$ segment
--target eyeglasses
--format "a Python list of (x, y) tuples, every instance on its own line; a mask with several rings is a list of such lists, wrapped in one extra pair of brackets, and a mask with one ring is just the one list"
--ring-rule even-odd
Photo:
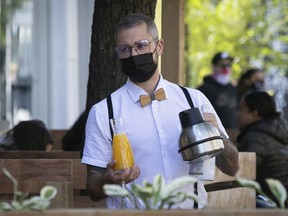
[(133, 46), (131, 46), (128, 44), (118, 46), (114, 49), (116, 49), (117, 56), (121, 59), (127, 58), (131, 56), (132, 50), (133, 47), (138, 54), (145, 54), (150, 52), (150, 44), (156, 40), (159, 40), (157, 39), (153, 39), (153, 40), (149, 42), (148, 40), (144, 39), (143, 40), (137, 41), (135, 42)]

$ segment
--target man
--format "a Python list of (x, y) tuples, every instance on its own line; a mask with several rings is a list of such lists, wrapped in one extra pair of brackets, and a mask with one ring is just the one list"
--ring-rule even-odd
[[(112, 159), (112, 138), (109, 123), (107, 100), (103, 100), (92, 107), (89, 114), (86, 125), (86, 135), (82, 163), (87, 164), (87, 188), (91, 199), (99, 201), (107, 197), (103, 191), (103, 185), (108, 183), (121, 184), (124, 180), (128, 187), (132, 181), (141, 185), (144, 179), (151, 182), (157, 174), (161, 174), (167, 183), (178, 177), (188, 175), (189, 165), (183, 161), (181, 156), (178, 152), (178, 143), (181, 131), (179, 112), (191, 108), (183, 92), (178, 85), (169, 82), (163, 79), (158, 70), (158, 57), (163, 53), (164, 41), (158, 38), (158, 31), (153, 19), (141, 14), (131, 14), (120, 21), (115, 29), (116, 49), (117, 54), (122, 63), (122, 71), (129, 77), (125, 85), (111, 94), (113, 112), (115, 118), (119, 117), (123, 118), (127, 135), (133, 151), (135, 164), (132, 168), (126, 169), (119, 173), (112, 170), (115, 163)], [(222, 171), (230, 175), (235, 175), (239, 168), (237, 147), (225, 140), (225, 151), (217, 157), (216, 164)], [(213, 108), (207, 98), (199, 90), (188, 89), (195, 107), (199, 107), (203, 104), (209, 104), (215, 115), (214, 121), (226, 136), (227, 135)], [(107, 208), (120, 208), (120, 203), (119, 199), (108, 197), (107, 204)], [(203, 184), (199, 184), (199, 198), (205, 201), (206, 193)], [(164, 100), (158, 100), (154, 94), (158, 89), (165, 90)], [(150, 95), (152, 102), (146, 105), (139, 99), (141, 95)], [(193, 208), (193, 201), (183, 206), (179, 208)], [(194, 188), (188, 188), (192, 193)]]
[(198, 88), (210, 101), (219, 117), (225, 129), (236, 129), (237, 127), (236, 115), (237, 109), (237, 92), (236, 87), (231, 84), (231, 77), (232, 71), (231, 67), (232, 65), (233, 59), (228, 53), (224, 52), (220, 52), (215, 55), (212, 60), (212, 74), (204, 77), (204, 83), (200, 86)]

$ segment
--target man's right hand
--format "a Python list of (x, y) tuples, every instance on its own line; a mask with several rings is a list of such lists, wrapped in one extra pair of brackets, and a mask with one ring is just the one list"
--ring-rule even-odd
[(109, 179), (113, 182), (117, 184), (121, 184), (124, 181), (126, 184), (131, 182), (138, 178), (140, 174), (140, 168), (136, 165), (134, 163), (133, 167), (126, 169), (125, 169), (118, 171), (114, 171), (115, 161), (110, 161), (107, 165), (107, 170), (106, 174)]
[(103, 190), (103, 186), (106, 184), (122, 184), (124, 180), (126, 184), (138, 178), (140, 174), (140, 168), (136, 165), (135, 164), (132, 168), (126, 169), (122, 171), (114, 171), (113, 167), (114, 167), (115, 163), (114, 161), (110, 161), (106, 167), (106, 171), (104, 168), (94, 167), (96, 166), (87, 165), (87, 177), (86, 186), (88, 193), (89, 197), (94, 201), (97, 202), (107, 198)]

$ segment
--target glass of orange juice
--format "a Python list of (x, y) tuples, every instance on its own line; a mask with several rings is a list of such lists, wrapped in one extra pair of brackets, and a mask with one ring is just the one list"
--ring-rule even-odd
[(116, 162), (114, 169), (116, 171), (120, 171), (124, 169), (131, 168), (134, 164), (134, 159), (132, 150), (127, 136), (124, 127), (123, 119), (121, 118), (114, 118), (110, 120), (110, 121), (113, 131), (113, 158)]

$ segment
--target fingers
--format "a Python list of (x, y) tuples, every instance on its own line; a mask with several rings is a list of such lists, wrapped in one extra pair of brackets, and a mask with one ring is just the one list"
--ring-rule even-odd
[(215, 114), (211, 113), (203, 113), (203, 114), (205, 121), (210, 122), (217, 128), (219, 128), (218, 125), (217, 120)]
[(126, 184), (127, 183), (131, 182), (138, 178), (140, 174), (140, 168), (136, 165), (135, 165), (131, 168), (121, 170), (117, 171), (114, 171), (115, 161), (110, 161), (107, 165), (107, 174), (110, 179), (115, 183), (117, 184), (121, 184), (124, 180)]
[(136, 165), (134, 165), (130, 170), (130, 171), (129, 175), (125, 178), (125, 183), (128, 183), (133, 181), (139, 177), (140, 173), (140, 168)]

